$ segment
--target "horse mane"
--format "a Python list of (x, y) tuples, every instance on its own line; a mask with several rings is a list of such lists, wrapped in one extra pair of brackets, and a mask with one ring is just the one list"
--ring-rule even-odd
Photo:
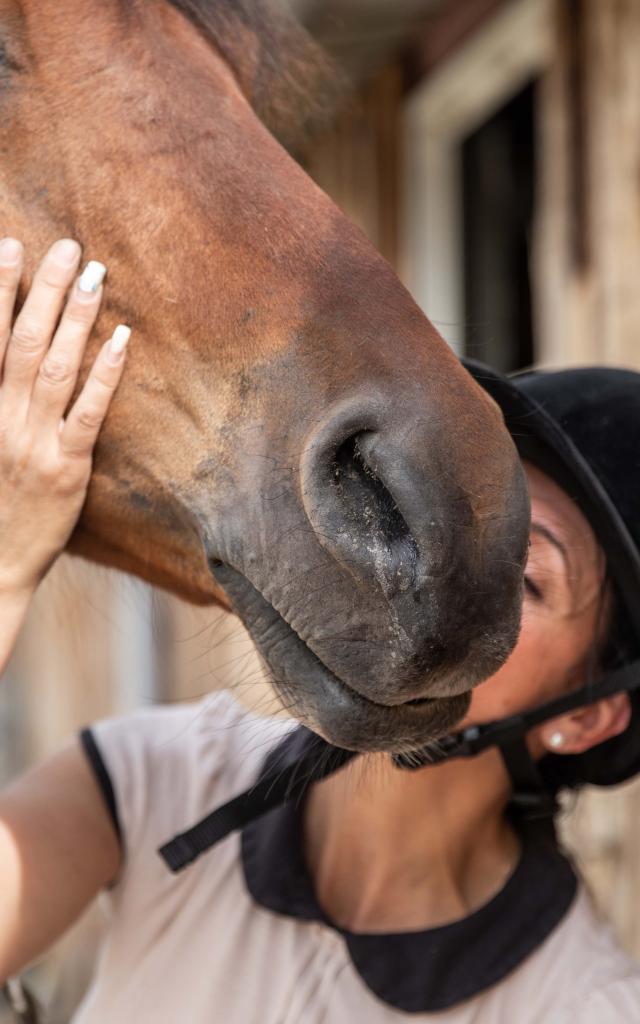
[(222, 54), (234, 71), (248, 99), (263, 122), (285, 145), (294, 146), (313, 128), (328, 119), (342, 90), (343, 83), (328, 57), (289, 12), (275, 5), (272, 0), (167, 0), (170, 4), (188, 17)]

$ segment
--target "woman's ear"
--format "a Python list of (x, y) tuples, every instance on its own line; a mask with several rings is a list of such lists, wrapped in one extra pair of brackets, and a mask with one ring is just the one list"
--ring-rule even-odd
[(620, 693), (601, 700), (594, 704), (571, 712), (551, 720), (540, 727), (538, 737), (545, 753), (566, 754), (580, 754), (605, 741), (624, 732), (629, 724), (631, 716), (631, 704), (627, 693)]

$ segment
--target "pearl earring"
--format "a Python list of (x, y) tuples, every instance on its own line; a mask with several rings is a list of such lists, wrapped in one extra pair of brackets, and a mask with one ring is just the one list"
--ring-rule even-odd
[(550, 747), (554, 749), (558, 749), (564, 744), (565, 738), (561, 732), (555, 732), (550, 736), (549, 743)]

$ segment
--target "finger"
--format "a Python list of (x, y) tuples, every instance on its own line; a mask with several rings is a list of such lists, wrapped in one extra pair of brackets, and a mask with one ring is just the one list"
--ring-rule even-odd
[(17, 293), (23, 267), (23, 248), (20, 242), (12, 238), (8, 237), (0, 241), (0, 371), (1, 373), (5, 353), (10, 334)]
[(130, 328), (124, 325), (119, 325), (114, 332), (112, 339), (103, 346), (93, 366), (82, 390), (62, 427), (60, 439), (62, 454), (85, 457), (90, 455), (123, 371), (126, 349), (131, 333)]
[(40, 365), (33, 389), (29, 411), (29, 421), (41, 424), (58, 424), (73, 394), (88, 339), (97, 316), (102, 296), (102, 288), (99, 284), (96, 291), (86, 289), (90, 271), (94, 283), (103, 272), (92, 271), (90, 264), (73, 288), (54, 338)]
[(53, 245), (37, 269), (30, 291), (16, 320), (9, 341), (5, 358), (3, 389), (5, 399), (8, 403), (17, 399), (26, 400), (30, 395), (34, 379), (43, 356), (48, 347), (60, 313), (66, 293), (76, 273), (81, 251), (78, 243), (69, 239), (63, 239)]

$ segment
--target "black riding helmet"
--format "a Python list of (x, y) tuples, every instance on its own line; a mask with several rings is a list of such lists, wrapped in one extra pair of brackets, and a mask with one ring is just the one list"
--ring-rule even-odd
[[(614, 785), (640, 772), (640, 372), (600, 367), (522, 373), (510, 378), (474, 361), (464, 361), (465, 367), (497, 403), (520, 454), (555, 480), (576, 501), (588, 520), (606, 556), (608, 577), (614, 589), (616, 630), (621, 639), (619, 664), (606, 664), (604, 673), (578, 690), (528, 711), (439, 739), (421, 751), (393, 757), (398, 766), (409, 770), (450, 758), (473, 757), (491, 746), (500, 750), (512, 780), (512, 809), (525, 818), (542, 818), (552, 828), (558, 790), (585, 784)], [(230, 833), (285, 802), (299, 800), (310, 785), (337, 770), (356, 755), (309, 734), (299, 726), (302, 751), (295, 749), (291, 760), (257, 780), (253, 787), (218, 808), (187, 831), (166, 843), (159, 852), (171, 870), (178, 872)], [(628, 690), (633, 707), (630, 725), (624, 733), (579, 755), (547, 755), (536, 765), (529, 754), (525, 736), (533, 726), (622, 690)]]
[[(634, 662), (640, 655), (640, 372), (604, 367), (594, 367), (549, 371), (531, 371), (508, 378), (478, 363), (466, 361), (467, 369), (500, 407), (520, 455), (547, 473), (576, 501), (590, 523), (607, 558), (608, 576), (615, 593), (614, 627), (618, 649), (618, 661), (629, 666), (626, 679), (632, 686), (635, 676), (640, 684), (640, 660), (634, 673)], [(630, 691), (632, 719), (626, 732), (579, 755), (547, 755), (538, 766), (545, 783), (552, 793), (564, 787), (576, 787), (583, 784), (614, 785), (640, 772), (640, 689)], [(584, 703), (588, 703), (598, 692), (598, 679), (583, 686)]]

